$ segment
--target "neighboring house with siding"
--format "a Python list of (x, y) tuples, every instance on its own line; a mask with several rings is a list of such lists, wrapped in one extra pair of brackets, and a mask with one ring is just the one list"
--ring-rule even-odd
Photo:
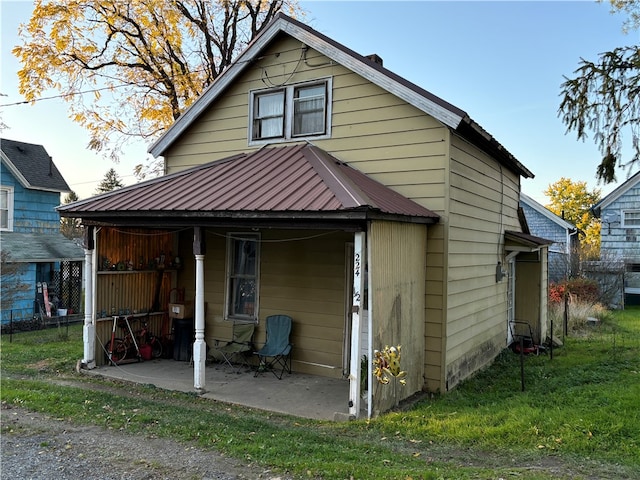
[(79, 311), (81, 298), (83, 249), (60, 233), (60, 216), (56, 209), (60, 204), (60, 194), (71, 190), (42, 145), (1, 138), (0, 143), (0, 239), (3, 254), (2, 303), (2, 322), (29, 320), (42, 313), (37, 299), (37, 283), (47, 282), (54, 309), (53, 316), (57, 307)]
[[(303, 24), (281, 13), (149, 150), (154, 156), (165, 158), (165, 176), (59, 208), (62, 216), (80, 218), (88, 228), (87, 246), (95, 251), (94, 321), (85, 329), (85, 364), (105, 362), (98, 345), (91, 351), (92, 331), (101, 339), (109, 333), (110, 320), (100, 318), (108, 306), (140, 308), (151, 300), (125, 286), (133, 277), (147, 283), (165, 305), (174, 287), (195, 301), (194, 388), (203, 389), (206, 349), (216, 338), (229, 338), (233, 322), (256, 322), (256, 345), (265, 340), (264, 318), (275, 313), (292, 316), (293, 371), (345, 379), (345, 410), (358, 417), (361, 344), (371, 361), (374, 351), (388, 345), (402, 345), (402, 368), (408, 372), (407, 385), (398, 391), (399, 401), (421, 391), (446, 392), (490, 362), (511, 342), (509, 321), (529, 321), (539, 338), (546, 338), (547, 241), (523, 232), (518, 215), (521, 180), (534, 175), (465, 112), (386, 69), (378, 56), (364, 57)], [(397, 404), (392, 389), (376, 384), (370, 389), (367, 416), (383, 412)], [(155, 276), (147, 258), (172, 250), (162, 266), (180, 264)], [(125, 275), (102, 270), (116, 262), (132, 260), (142, 268)], [(129, 248), (134, 237), (138, 247)]]
[(554, 241), (549, 247), (549, 282), (557, 282), (569, 278), (574, 274), (580, 245), (578, 228), (554, 213), (532, 198), (521, 192), (520, 199), (520, 205), (523, 210), (530, 233), (536, 236)]
[(637, 172), (605, 197), (591, 209), (595, 216), (601, 220), (601, 261), (610, 264), (618, 261), (624, 271), (623, 286), (615, 303), (640, 305), (640, 172)]

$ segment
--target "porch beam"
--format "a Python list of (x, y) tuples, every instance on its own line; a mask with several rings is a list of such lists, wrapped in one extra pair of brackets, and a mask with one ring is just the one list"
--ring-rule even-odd
[(361, 328), (361, 319), (363, 307), (364, 286), (363, 275), (365, 264), (365, 232), (355, 232), (354, 237), (353, 282), (353, 291), (351, 321), (351, 345), (349, 385), (349, 415), (355, 418), (359, 417), (361, 399), (360, 394), (361, 375), (360, 360)]

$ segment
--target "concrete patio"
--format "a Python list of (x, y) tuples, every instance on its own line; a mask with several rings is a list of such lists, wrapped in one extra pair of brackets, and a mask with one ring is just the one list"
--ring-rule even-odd
[[(198, 392), (203, 398), (311, 419), (344, 421), (349, 418), (348, 396), (349, 382), (345, 379), (335, 379), (298, 373), (284, 374), (280, 381), (270, 372), (261, 373), (258, 377), (254, 377), (254, 371), (246, 367), (233, 369), (227, 365), (216, 363), (207, 365), (205, 369), (205, 384), (204, 393), (194, 389), (194, 371), (191, 363), (164, 359), (155, 359), (148, 361), (131, 363), (117, 366), (103, 366), (90, 370), (82, 370), (83, 373), (143, 384), (151, 384), (161, 389), (186, 392)], [(363, 401), (361, 418), (366, 418), (366, 408)]]

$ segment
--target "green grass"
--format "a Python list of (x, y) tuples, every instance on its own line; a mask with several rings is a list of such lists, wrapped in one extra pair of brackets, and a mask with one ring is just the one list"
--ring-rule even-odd
[(492, 365), (448, 394), (422, 401), (405, 410), (386, 414), (370, 421), (336, 423), (305, 420), (231, 406), (192, 395), (86, 377), (73, 372), (77, 360), (82, 356), (81, 327), (71, 327), (66, 337), (55, 330), (17, 334), (12, 344), (2, 337), (2, 401), (82, 424), (93, 424), (138, 435), (171, 438), (224, 452), (241, 460), (259, 463), (307, 478), (342, 479), (470, 479), (517, 478), (521, 479), (584, 478), (640, 478), (640, 308), (607, 314), (601, 326), (574, 333), (554, 355), (525, 358), (525, 392), (521, 391), (519, 356), (505, 351)]

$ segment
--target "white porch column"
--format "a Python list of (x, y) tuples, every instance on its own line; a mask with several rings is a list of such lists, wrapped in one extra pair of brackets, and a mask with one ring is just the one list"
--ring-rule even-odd
[(205, 384), (206, 344), (204, 338), (204, 330), (205, 326), (204, 309), (204, 254), (195, 254), (196, 268), (195, 301), (195, 342), (193, 348), (194, 376), (194, 388), (204, 390)]
[(93, 319), (94, 282), (93, 281), (96, 274), (94, 268), (93, 255), (95, 251), (95, 232), (93, 228), (87, 228), (85, 240), (84, 279), (85, 301), (84, 307), (85, 311), (83, 331), (84, 355), (82, 361), (84, 367), (90, 369), (95, 368), (95, 323)]
[(351, 340), (349, 400), (349, 414), (358, 419), (361, 400), (360, 396), (360, 382), (361, 378), (360, 359), (361, 325), (361, 315), (364, 292), (364, 286), (363, 277), (365, 262), (365, 242), (365, 232), (355, 232), (354, 237), (353, 282), (352, 317), (351, 320)]

